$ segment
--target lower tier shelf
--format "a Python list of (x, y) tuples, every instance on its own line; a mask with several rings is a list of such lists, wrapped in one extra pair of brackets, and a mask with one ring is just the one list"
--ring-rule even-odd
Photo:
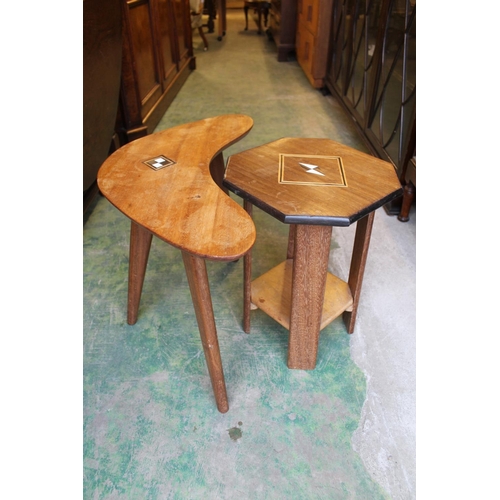
[[(251, 282), (251, 296), (252, 304), (263, 311), (284, 327), (290, 329), (290, 316), (292, 292), (293, 259), (288, 259)], [(331, 273), (327, 273), (327, 277), (320, 330), (325, 327), (344, 312), (352, 310), (353, 298), (348, 284)]]

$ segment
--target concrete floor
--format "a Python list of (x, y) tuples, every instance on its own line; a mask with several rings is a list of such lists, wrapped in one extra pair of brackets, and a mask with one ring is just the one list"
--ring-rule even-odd
[[(98, 198), (87, 215), (84, 227), (84, 499), (198, 499), (268, 498), (324, 499), (415, 499), (415, 271), (416, 211), (412, 209), (410, 222), (402, 223), (379, 209), (376, 215), (355, 333), (348, 336), (341, 320), (336, 320), (321, 332), (317, 369), (310, 372), (290, 370), (286, 367), (287, 331), (260, 311), (252, 312), (252, 335), (246, 335), (241, 328), (242, 300), (242, 263), (208, 263), (208, 268), (230, 406), (229, 412), (221, 416), (215, 407), (180, 253), (157, 239), (153, 242), (137, 325), (126, 325), (126, 300), (129, 221), (103, 198)], [(274, 44), (251, 29), (245, 33), (243, 11), (229, 11), (227, 37), (219, 43), (215, 34), (208, 35), (210, 50), (203, 52), (201, 39), (194, 33), (197, 66), (163, 118), (157, 130), (206, 117), (235, 112), (251, 115), (255, 124), (250, 134), (227, 150), (225, 156), (282, 137), (328, 137), (366, 152), (354, 128), (336, 101), (311, 88), (296, 61), (277, 63)], [(257, 242), (254, 248), (254, 274), (259, 275), (281, 261), (286, 251), (287, 227), (256, 209)], [(346, 280), (355, 227), (333, 229), (329, 271)]]

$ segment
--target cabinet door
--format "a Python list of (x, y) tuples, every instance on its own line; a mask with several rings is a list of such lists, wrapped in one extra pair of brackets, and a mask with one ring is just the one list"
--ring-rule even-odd
[(297, 60), (310, 81), (312, 81), (313, 67), (313, 59), (315, 39), (312, 33), (308, 30), (299, 27), (296, 36), (296, 54)]
[(189, 0), (121, 0), (124, 20), (123, 31), (123, 49), (122, 80), (120, 98), (121, 107), (120, 120), (117, 126), (125, 135), (123, 141), (128, 142), (151, 132), (157, 124), (190, 72), (195, 67), (192, 49), (192, 32), (190, 24)]
[(190, 22), (190, 17), (189, 0), (172, 0), (174, 11), (176, 35), (177, 35), (178, 61), (178, 67), (179, 69), (185, 65), (188, 61), (192, 52), (192, 30)]
[(302, 24), (302, 26), (312, 33), (313, 35), (317, 34), (318, 17), (319, 7), (319, 0), (299, 0), (298, 9), (298, 22)]
[(330, 27), (331, 23), (331, 2), (322, 0), (300, 0), (298, 6), (296, 50), (297, 50), (297, 58), (300, 64), (313, 87), (318, 89), (324, 86), (328, 60)]
[(95, 182), (99, 168), (108, 155), (113, 134), (119, 99), (122, 55), (122, 12), (119, 0), (86, 0), (83, 4), (83, 176), (84, 210), (93, 198)]
[(170, 83), (174, 79), (178, 69), (177, 64), (178, 58), (176, 46), (176, 38), (175, 27), (173, 21), (174, 15), (171, 0), (158, 0), (158, 28), (159, 50), (161, 59), (162, 79), (163, 89), (167, 88)]
[(136, 82), (140, 111), (143, 118), (160, 98), (162, 91), (159, 63), (155, 45), (155, 40), (153, 16), (150, 0), (127, 0), (125, 4), (125, 12), (128, 47), (128, 54), (130, 61), (129, 71), (133, 73), (130, 77)]

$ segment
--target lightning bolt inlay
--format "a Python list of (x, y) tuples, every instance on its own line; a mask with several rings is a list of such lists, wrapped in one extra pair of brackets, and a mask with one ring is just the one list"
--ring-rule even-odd
[(299, 162), (299, 166), (300, 165), (306, 169), (306, 173), (310, 173), (318, 175), (325, 176), (323, 173), (315, 169), (319, 169), (320, 168), (316, 165), (305, 163), (303, 163)]

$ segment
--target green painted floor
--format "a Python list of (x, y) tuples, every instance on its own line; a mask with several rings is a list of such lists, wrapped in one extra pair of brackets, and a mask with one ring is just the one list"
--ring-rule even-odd
[[(102, 198), (97, 198), (84, 220), (84, 499), (379, 499), (390, 498), (372, 478), (350, 442), (358, 426), (367, 388), (366, 378), (350, 357), (350, 339), (341, 320), (336, 320), (321, 332), (317, 368), (313, 371), (289, 370), (286, 365), (287, 331), (259, 310), (252, 312), (252, 332), (249, 336), (242, 331), (242, 260), (235, 263), (207, 263), (230, 408), (224, 415), (216, 409), (180, 252), (157, 239), (153, 240), (137, 325), (126, 324), (129, 220)], [(228, 11), (228, 30), (224, 41), (218, 42), (215, 34), (209, 34), (210, 51), (204, 53), (199, 36), (194, 35), (197, 66), (163, 118), (157, 130), (226, 112), (250, 114), (256, 123), (248, 136), (227, 150), (227, 155), (285, 136), (327, 137), (366, 151), (338, 104), (312, 89), (295, 60), (278, 64), (274, 45), (264, 36), (258, 36), (252, 21), (246, 33), (242, 11)], [(285, 259), (288, 227), (255, 208), (254, 218), (257, 230), (253, 270), (255, 277)], [(344, 244), (332, 238), (332, 252)]]

